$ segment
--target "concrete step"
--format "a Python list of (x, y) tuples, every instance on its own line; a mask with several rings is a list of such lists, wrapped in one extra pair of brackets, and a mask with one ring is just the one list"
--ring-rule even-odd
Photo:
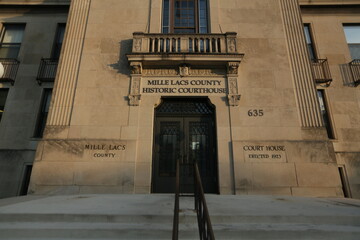
[[(71, 239), (75, 238), (102, 239), (171, 239), (172, 224), (162, 224), (150, 223), (134, 224), (93, 222), (95, 223), (66, 223), (62, 222), (58, 223), (54, 222), (49, 223), (41, 222), (25, 222), (21, 223), (2, 223), (0, 226), (0, 239), (19, 239), (29, 237), (36, 239)], [(352, 226), (332, 225), (293, 224), (262, 223), (264, 224), (214, 224), (213, 226), (216, 239), (316, 239), (352, 239), (357, 240), (360, 234), (360, 228)], [(180, 227), (180, 239), (198, 239), (198, 234), (197, 225), (193, 224), (182, 224)]]
[[(170, 195), (89, 195), (87, 196), (60, 196), (39, 198), (27, 201), (19, 200), (13, 202), (8, 200), (0, 202), (0, 240), (10, 240), (31, 239), (35, 240), (86, 239), (101, 239), (105, 240), (114, 239), (171, 239), (173, 214), (173, 205), (174, 197)], [(360, 235), (360, 201), (356, 200), (334, 199), (326, 199), (256, 196), (229, 196), (207, 195), (207, 200), (216, 239), (250, 239), (282, 239), (286, 240), (305, 239), (318, 240), (327, 239), (358, 240)], [(198, 239), (197, 217), (193, 209), (194, 204), (192, 198), (180, 198), (180, 224), (179, 239)]]

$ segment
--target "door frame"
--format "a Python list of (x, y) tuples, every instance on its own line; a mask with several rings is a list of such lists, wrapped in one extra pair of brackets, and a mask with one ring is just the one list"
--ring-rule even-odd
[[(157, 126), (158, 118), (174, 118), (178, 117), (182, 118), (191, 117), (211, 117), (213, 124), (212, 131), (213, 129), (213, 137), (212, 135), (213, 147), (215, 148), (214, 159), (213, 161), (215, 165), (215, 171), (214, 176), (216, 179), (216, 190), (213, 194), (219, 194), (220, 185), (219, 182), (220, 178), (219, 177), (219, 171), (218, 150), (217, 129), (216, 106), (212, 104), (210, 100), (207, 96), (205, 97), (197, 97), (179, 96), (177, 97), (161, 97), (161, 102), (154, 109), (153, 129), (153, 133), (152, 162), (151, 185), (151, 193), (155, 193), (155, 182), (156, 174), (157, 170), (155, 169), (157, 165), (156, 162), (156, 152)], [(192, 114), (180, 115), (175, 113), (171, 114), (172, 113), (162, 115), (157, 113), (157, 111), (162, 105), (166, 100), (175, 101), (184, 101), (195, 102), (197, 101), (202, 102), (206, 102), (207, 105), (212, 108), (212, 114)]]

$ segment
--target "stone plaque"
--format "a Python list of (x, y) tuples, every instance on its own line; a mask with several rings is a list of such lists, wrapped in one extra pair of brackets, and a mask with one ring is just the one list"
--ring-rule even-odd
[(203, 78), (201, 79), (188, 77), (186, 78), (165, 78), (156, 77), (152, 78), (143, 78), (141, 86), (141, 94), (150, 94), (173, 95), (210, 95), (226, 95), (227, 93), (226, 82), (224, 78)]
[(82, 146), (84, 150), (84, 155), (88, 157), (97, 160), (121, 160), (126, 149), (126, 144), (124, 143), (104, 143), (92, 144), (86, 143)]
[(244, 154), (244, 158), (246, 162), (285, 162), (287, 161), (286, 154), (286, 148), (284, 144), (280, 142), (254, 142), (252, 143), (244, 143), (243, 147), (242, 148)]

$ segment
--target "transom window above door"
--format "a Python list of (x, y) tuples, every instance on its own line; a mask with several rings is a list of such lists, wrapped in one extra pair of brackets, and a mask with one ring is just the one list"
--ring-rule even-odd
[(208, 33), (208, 5), (207, 0), (163, 0), (162, 30), (162, 33)]

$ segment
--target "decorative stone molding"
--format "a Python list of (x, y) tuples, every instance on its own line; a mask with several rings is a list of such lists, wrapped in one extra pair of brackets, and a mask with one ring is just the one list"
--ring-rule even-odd
[(141, 80), (141, 76), (132, 76), (131, 81), (131, 87), (129, 97), (128, 95), (129, 101), (129, 105), (132, 106), (138, 106), (140, 102), (141, 97), (140, 90)]
[(179, 66), (179, 74), (181, 77), (185, 77), (190, 75), (190, 67), (186, 65), (183, 65)]
[(237, 77), (229, 77), (229, 75), (227, 79), (228, 83), (228, 101), (230, 106), (238, 106), (239, 104), (240, 99), (240, 95), (238, 94), (238, 90)]
[(130, 63), (131, 69), (131, 74), (142, 74), (142, 63), (140, 62), (132, 62)]
[(134, 39), (134, 46), (133, 44), (134, 48), (134, 52), (140, 52), (141, 51), (142, 39)]
[(240, 101), (241, 96), (239, 95), (233, 95), (229, 94), (228, 97), (228, 101), (230, 106), (238, 106)]
[[(175, 69), (171, 68), (172, 69), (165, 69), (151, 68), (149, 69), (142, 69), (142, 76), (177, 76), (181, 73), (179, 73), (179, 69)], [(223, 76), (225, 73), (225, 71), (221, 69), (212, 69), (208, 68), (204, 69), (197, 69), (189, 68), (189, 75), (192, 76)]]
[(130, 95), (128, 96), (129, 100), (129, 105), (132, 106), (139, 106), (141, 97), (141, 95)]
[(228, 62), (228, 66), (227, 64), (228, 70), (228, 74), (237, 75), (238, 73), (238, 68), (240, 64), (239, 62)]
[(227, 49), (228, 47), (227, 51), (230, 53), (235, 53), (236, 51), (236, 39), (234, 38), (227, 38)]
[(149, 69), (143, 69), (142, 73), (144, 77), (145, 76), (177, 76), (179, 73), (179, 71), (175, 69), (156, 69), (153, 68)]
[(228, 77), (228, 94), (232, 94), (232, 95), (236, 94), (234, 95), (238, 94), (237, 78), (235, 77)]

